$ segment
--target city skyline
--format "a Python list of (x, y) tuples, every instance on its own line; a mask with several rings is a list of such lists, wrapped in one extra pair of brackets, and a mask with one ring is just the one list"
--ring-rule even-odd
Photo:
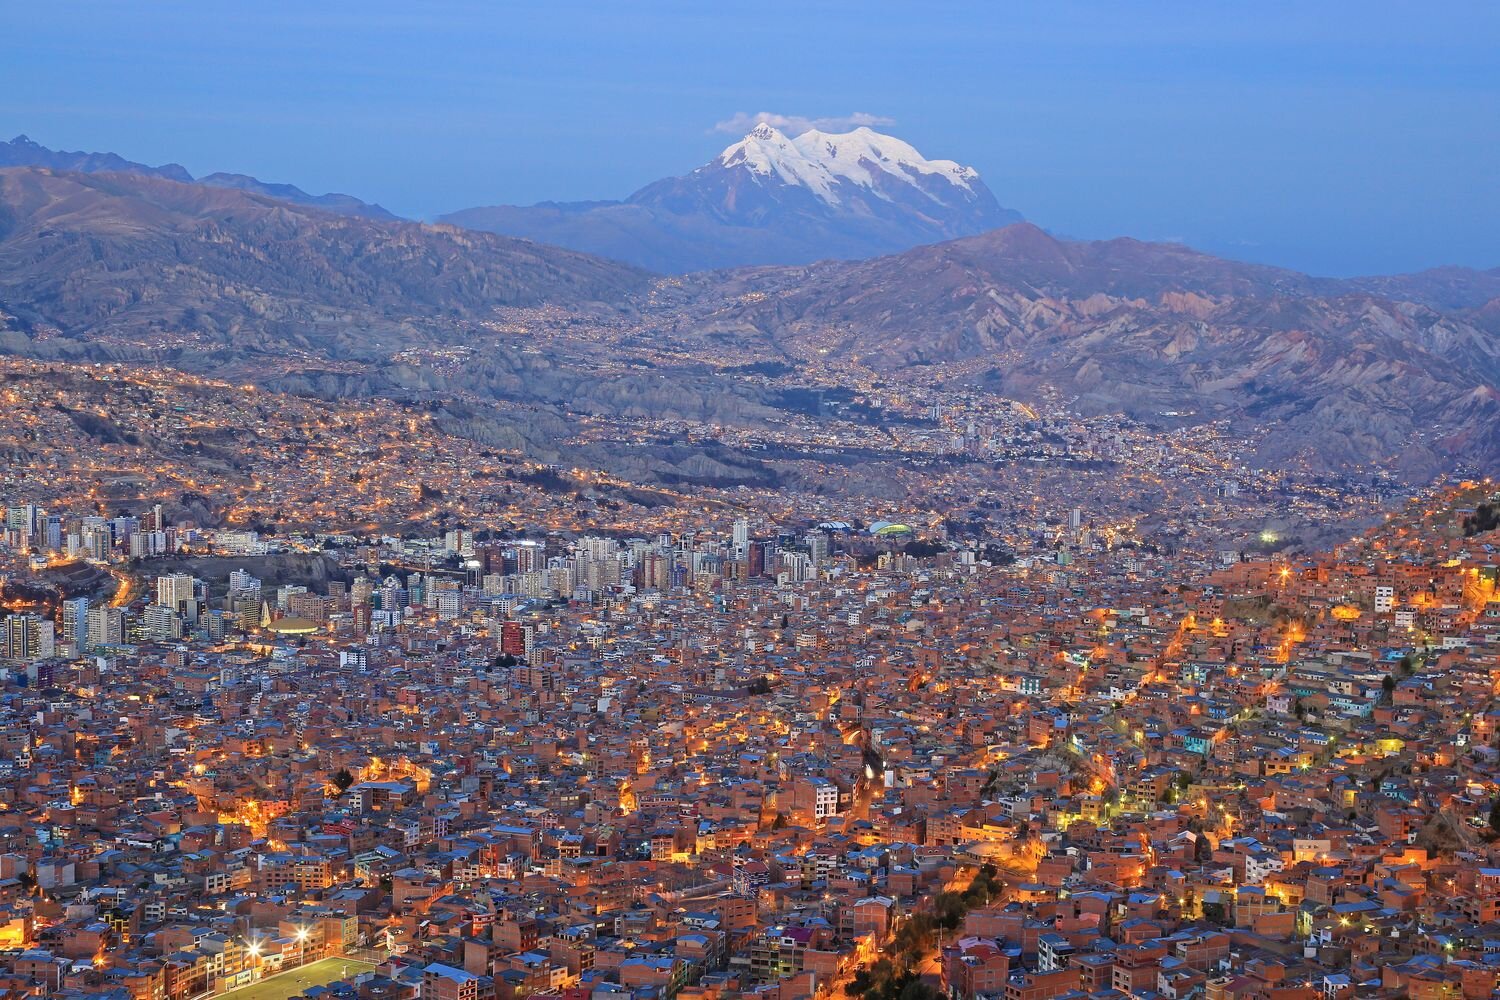
[(1387, 4), (815, 3), (322, 4), (86, 1), (0, 10), (0, 126), (26, 135), (0, 141), (0, 1000), (1494, 1000), (1500, 996), (1500, 338), (1497, 7)]

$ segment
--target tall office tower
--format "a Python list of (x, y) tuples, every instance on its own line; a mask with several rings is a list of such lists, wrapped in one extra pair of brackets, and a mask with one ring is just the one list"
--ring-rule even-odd
[(435, 601), (438, 617), (442, 620), (449, 621), (457, 618), (463, 611), (462, 591), (455, 585), (440, 588), (435, 591)]
[(112, 542), (127, 551), (131, 537), (139, 531), (139, 520), (132, 516), (123, 516), (114, 518), (109, 521), (109, 528), (111, 532)]
[(6, 514), (6, 529), (30, 536), (34, 533), (39, 510), (32, 503), (8, 507)]
[(576, 577), (574, 569), (565, 565), (551, 567), (547, 570), (545, 588), (558, 595), (571, 596), (576, 586)]
[(821, 531), (813, 531), (806, 535), (806, 542), (810, 558), (815, 565), (820, 565), (826, 561), (829, 555), (830, 547), (830, 540), (828, 535)]
[(195, 600), (194, 578), (186, 574), (174, 574), (157, 578), (157, 604), (174, 611), (185, 613)]
[(288, 584), (277, 588), (275, 603), (278, 610), (287, 612), (294, 597), (308, 593), (307, 587), (302, 585), (292, 585)]
[(750, 577), (760, 577), (765, 575), (766, 565), (766, 544), (759, 542), (753, 542), (749, 544), (746, 559), (747, 572)]
[(173, 609), (160, 605), (150, 605), (144, 610), (137, 626), (141, 638), (150, 641), (171, 641), (182, 638), (182, 617)]
[(407, 596), (397, 577), (392, 576), (386, 578), (381, 585), (379, 595), (380, 602), (379, 607), (385, 611), (398, 611), (404, 609)]
[(228, 589), (224, 607), (235, 616), (235, 627), (246, 628), (253, 626), (260, 616), (262, 601), (262, 581), (241, 568), (230, 572)]
[(446, 551), (466, 556), (470, 556), (475, 552), (472, 531), (460, 529), (450, 529), (445, 533), (444, 546)]
[(209, 638), (214, 641), (222, 641), (235, 626), (236, 622), (236, 615), (231, 611), (219, 609), (209, 610), (205, 618), (205, 627)]
[(732, 531), (732, 546), (736, 556), (743, 555), (748, 546), (749, 538), (749, 523), (747, 519), (742, 518), (735, 520)]
[(4, 647), (2, 651), (6, 659), (26, 660), (46, 658), (55, 655), (55, 632), (53, 621), (31, 614), (7, 616), (4, 623), (3, 635)]
[(43, 545), (50, 551), (57, 551), (61, 549), (63, 544), (62, 519), (59, 515), (47, 515), (42, 530)]
[(583, 539), (584, 550), (590, 559), (602, 561), (612, 558), (618, 550), (618, 543), (611, 538), (596, 536), (589, 536)]
[(542, 568), (545, 560), (545, 548), (542, 544), (522, 542), (514, 546), (515, 572), (520, 573), (533, 572)]
[(109, 559), (112, 543), (111, 535), (107, 526), (103, 525), (85, 526), (82, 535), (82, 546), (84, 558), (99, 562), (103, 562)]
[(670, 557), (657, 552), (652, 552), (645, 555), (642, 565), (642, 583), (644, 587), (665, 591), (671, 588), (671, 561)]
[(73, 643), (78, 654), (86, 654), (89, 650), (87, 641), (89, 601), (85, 596), (64, 601), (62, 605), (62, 641)]
[(1069, 517), (1069, 529), (1076, 532), (1081, 527), (1082, 519), (1082, 513), (1081, 508), (1075, 507), (1071, 511)]
[(90, 650), (101, 646), (120, 645), (124, 640), (124, 617), (122, 609), (104, 606), (90, 608), (87, 613), (86, 642)]

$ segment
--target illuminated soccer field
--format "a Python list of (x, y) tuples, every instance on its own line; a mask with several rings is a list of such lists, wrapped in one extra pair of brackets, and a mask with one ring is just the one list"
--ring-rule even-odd
[(282, 1000), (299, 995), (308, 988), (337, 981), (375, 969), (371, 964), (343, 958), (330, 958), (311, 963), (273, 976), (254, 984), (231, 991), (222, 995), (234, 997), (238, 1000)]

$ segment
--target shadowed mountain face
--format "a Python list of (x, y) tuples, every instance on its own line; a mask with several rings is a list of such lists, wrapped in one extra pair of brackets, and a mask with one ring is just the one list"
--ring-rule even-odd
[(443, 222), (534, 239), (630, 262), (657, 271), (673, 273), (756, 264), (795, 264), (830, 258), (857, 259), (983, 231), (1020, 220), (1017, 213), (1001, 208), (974, 170), (949, 161), (926, 159), (908, 144), (863, 127), (842, 135), (812, 131), (792, 138), (762, 124), (709, 163), (684, 176), (655, 181), (621, 202), (545, 203), (531, 207), (503, 206), (468, 209), (445, 216)]
[[(850, 385), (864, 369), (887, 381), (973, 386), (1023, 400), (1057, 399), (1084, 413), (1120, 413), (1167, 426), (1220, 421), (1254, 444), (1256, 462), (1359, 471), (1377, 464), (1414, 478), (1465, 465), (1493, 471), (1500, 461), (1500, 302), (1490, 297), (1494, 273), (1448, 269), (1416, 275), (1342, 281), (1226, 261), (1171, 244), (1061, 241), (1026, 223), (872, 260), (744, 269), (664, 279), (589, 255), (467, 230), (334, 215), (247, 192), (120, 173), (86, 174), (0, 169), (0, 351), (48, 358), (148, 360), (316, 395), (395, 395), (441, 406), (446, 428), (551, 459), (583, 418), (696, 421), (730, 427), (759, 427), (785, 407), (775, 379), (746, 380), (736, 366), (761, 363)], [(760, 467), (726, 450), (681, 449), (664, 437), (650, 459), (603, 445), (570, 457), (647, 474), (669, 460), (675, 474), (753, 481)], [(408, 353), (467, 350), (461, 363)], [(511, 407), (498, 417), (486, 401)]]
[[(154, 167), (128, 160), (116, 154), (54, 151), (22, 135), (8, 142), (0, 142), (0, 167), (28, 166), (83, 173), (125, 173), (184, 182), (195, 182), (190, 173), (177, 163)], [(396, 216), (377, 204), (367, 203), (350, 195), (335, 193), (313, 195), (293, 185), (265, 183), (247, 175), (221, 172), (198, 178), (195, 183), (216, 187), (233, 188), (335, 213), (394, 221)]]
[[(1338, 281), (1213, 258), (1182, 246), (1123, 240), (1089, 243), (1061, 241), (1023, 224), (870, 262), (816, 264), (793, 275), (769, 268), (698, 279), (711, 284), (734, 283), (721, 296), (737, 295), (734, 305), (697, 319), (702, 329), (765, 340), (790, 356), (834, 362), (845, 358), (892, 374), (949, 367), (1007, 395), (1035, 399), (1044, 387), (1060, 390), (1086, 412), (1123, 412), (1148, 420), (1167, 411), (1276, 428), (1260, 443), (1260, 460), (1279, 463), (1305, 452), (1338, 467), (1384, 460), (1420, 476), (1462, 461), (1490, 468), (1500, 461), (1500, 339), (1494, 327), (1495, 302), (1472, 309), (1443, 310), (1420, 300), (1478, 302), (1493, 279), (1485, 272), (1450, 274), (1436, 285), (1422, 277)], [(1391, 299), (1372, 290), (1385, 287), (1418, 301)]]
[(647, 275), (624, 266), (563, 250), (458, 229), (332, 215), (249, 193), (124, 174), (83, 174), (6, 168), (0, 174), (0, 305), (32, 339), (18, 344), (13, 330), (7, 348), (45, 356), (125, 357), (137, 353), (188, 355), (306, 352), (329, 358), (371, 358), (413, 344), (461, 339), (463, 324), (485, 318), (498, 306), (616, 302), (647, 284)]

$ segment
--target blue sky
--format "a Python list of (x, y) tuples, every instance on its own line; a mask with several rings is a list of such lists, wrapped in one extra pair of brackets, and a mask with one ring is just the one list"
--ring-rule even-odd
[(858, 112), (894, 120), (887, 128), (927, 154), (976, 165), (1000, 201), (1063, 236), (1178, 239), (1214, 252), (1329, 274), (1387, 272), (1451, 263), (1500, 266), (1500, 3), (1246, 3), (754, 2), (634, 0), (532, 3), (300, 2), (78, 2), (0, 4), (0, 134), (26, 133), (52, 147), (111, 150), (144, 162), (178, 161), (196, 174), (229, 169), (318, 191), (345, 190), (417, 218), (478, 204), (621, 197), (650, 180), (691, 170), (731, 141), (713, 126), (743, 112), (831, 118)]

